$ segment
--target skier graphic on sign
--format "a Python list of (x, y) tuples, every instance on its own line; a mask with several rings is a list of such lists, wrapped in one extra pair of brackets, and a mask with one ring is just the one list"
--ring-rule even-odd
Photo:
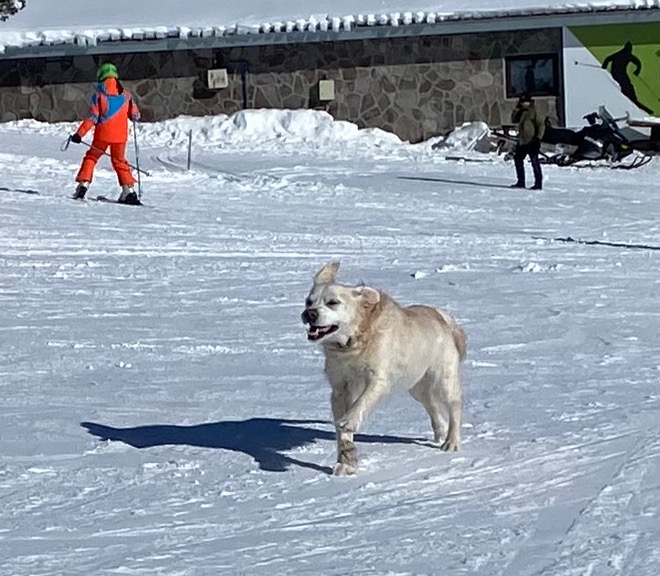
[(612, 77), (619, 85), (623, 94), (637, 106), (649, 114), (653, 114), (653, 111), (638, 100), (634, 86), (628, 74), (628, 66), (632, 63), (635, 67), (633, 74), (638, 77), (642, 68), (642, 63), (633, 53), (633, 43), (627, 40), (622, 49), (607, 56), (602, 63), (602, 68), (607, 70), (610, 66)]

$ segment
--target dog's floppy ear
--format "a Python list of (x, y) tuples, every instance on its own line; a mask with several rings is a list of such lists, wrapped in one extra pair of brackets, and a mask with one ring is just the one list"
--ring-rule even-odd
[(367, 304), (372, 305), (378, 304), (380, 302), (381, 296), (379, 291), (371, 287), (367, 286), (360, 286), (355, 289), (354, 293), (362, 298)]
[(332, 260), (325, 264), (317, 273), (314, 278), (314, 284), (323, 284), (335, 282), (338, 272), (340, 264), (339, 260)]

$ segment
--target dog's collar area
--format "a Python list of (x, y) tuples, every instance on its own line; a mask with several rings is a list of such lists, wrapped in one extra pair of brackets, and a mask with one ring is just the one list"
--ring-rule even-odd
[(336, 342), (325, 343), (324, 345), (330, 348), (333, 348), (339, 351), (349, 351), (357, 346), (357, 339), (353, 338), (354, 337), (349, 337), (344, 345), (340, 343), (335, 341)]

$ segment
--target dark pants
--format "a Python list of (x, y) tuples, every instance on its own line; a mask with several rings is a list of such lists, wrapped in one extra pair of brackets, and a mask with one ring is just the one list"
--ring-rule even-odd
[(542, 175), (541, 166), (539, 160), (540, 141), (536, 140), (528, 144), (521, 144), (517, 145), (514, 155), (514, 161), (516, 172), (517, 180), (516, 184), (523, 186), (525, 185), (525, 177), (524, 160), (526, 156), (529, 156), (533, 171), (534, 177), (534, 186), (542, 187)]

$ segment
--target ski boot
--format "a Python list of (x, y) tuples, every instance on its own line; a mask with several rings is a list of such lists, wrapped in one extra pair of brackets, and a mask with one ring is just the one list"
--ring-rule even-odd
[(71, 197), (74, 199), (84, 199), (84, 198), (89, 186), (89, 182), (79, 182), (77, 186), (73, 196)]
[(134, 205), (142, 205), (137, 195), (132, 186), (123, 185), (121, 194), (117, 200), (117, 203), (120, 203)]

